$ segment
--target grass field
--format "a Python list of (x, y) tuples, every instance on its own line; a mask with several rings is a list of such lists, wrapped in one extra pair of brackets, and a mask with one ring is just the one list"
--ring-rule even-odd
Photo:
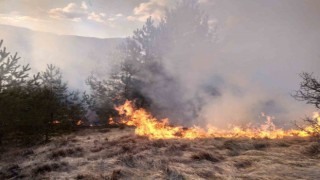
[(110, 129), (87, 129), (71, 134), (53, 138), (51, 142), (43, 145), (39, 145), (28, 148), (7, 147), (1, 149), (0, 174), (0, 179), (86, 179), (90, 180), (97, 179), (318, 179), (320, 175), (320, 144), (306, 139), (299, 139), (295, 138), (271, 140), (265, 139), (226, 139), (220, 138), (187, 140), (183, 139), (161, 140), (149, 140), (144, 137), (138, 137), (134, 135), (134, 130), (128, 127), (123, 129), (116, 128)]

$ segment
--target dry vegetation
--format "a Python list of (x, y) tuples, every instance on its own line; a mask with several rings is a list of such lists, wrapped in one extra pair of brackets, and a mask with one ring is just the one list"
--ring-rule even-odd
[(116, 179), (316, 179), (320, 177), (320, 144), (304, 139), (263, 140), (233, 139), (224, 139), (220, 138), (212, 139), (180, 140), (148, 140), (147, 138), (134, 136), (132, 128), (123, 129), (88, 129), (77, 133), (55, 138), (50, 143), (29, 148), (11, 148), (1, 149), (0, 174), (0, 179)]

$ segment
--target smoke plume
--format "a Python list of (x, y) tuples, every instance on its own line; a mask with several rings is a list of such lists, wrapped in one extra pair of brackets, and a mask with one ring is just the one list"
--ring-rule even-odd
[[(163, 57), (164, 75), (156, 78), (156, 83), (150, 86), (144, 87), (144, 91), (152, 100), (154, 108), (154, 113), (161, 117), (168, 117), (175, 123), (182, 124), (188, 126), (197, 124), (201, 126), (210, 125), (226, 128), (231, 125), (261, 124), (266, 120), (260, 116), (262, 112), (275, 117), (275, 124), (285, 128), (293, 125), (293, 121), (298, 120), (311, 113), (313, 107), (307, 106), (300, 102), (295, 101), (290, 94), (299, 87), (299, 72), (315, 70), (309, 66), (315, 54), (310, 48), (310, 54), (302, 52), (303, 40), (300, 45), (287, 44), (294, 41), (298, 42), (302, 37), (311, 38), (306, 34), (294, 37), (295, 33), (287, 31), (292, 27), (299, 27), (301, 22), (292, 22), (286, 25), (282, 23), (286, 20), (287, 16), (293, 12), (285, 7), (276, 7), (277, 13), (282, 10), (286, 10), (282, 17), (266, 24), (256, 24), (248, 23), (251, 34), (243, 34), (243, 25), (238, 24), (240, 20), (236, 18), (228, 27), (220, 22), (216, 25), (219, 29), (213, 33), (219, 38), (212, 42), (203, 41), (203, 34), (194, 33), (186, 39), (182, 35), (175, 40)], [(189, 11), (184, 11), (173, 22), (176, 32), (191, 32), (189, 20), (195, 15)], [(287, 30), (280, 39), (277, 35), (275, 29)], [(256, 25), (266, 28), (255, 33)], [(274, 22), (280, 27), (271, 28), (267, 26)], [(311, 60), (306, 62), (298, 58), (308, 58)], [(154, 76), (152, 70), (148, 76)], [(262, 18), (258, 15), (252, 19)], [(286, 68), (289, 64), (294, 68)]]

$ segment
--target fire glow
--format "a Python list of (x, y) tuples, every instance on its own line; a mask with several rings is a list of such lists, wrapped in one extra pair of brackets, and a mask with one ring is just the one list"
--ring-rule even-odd
[[(220, 130), (214, 127), (208, 126), (207, 130), (196, 126), (189, 128), (185, 128), (181, 126), (171, 126), (168, 119), (158, 120), (145, 110), (143, 109), (135, 109), (131, 101), (126, 101), (125, 104), (115, 108), (122, 117), (118, 123), (136, 127), (135, 128), (135, 134), (148, 137), (150, 139), (162, 139), (183, 138), (187, 139), (204, 138), (213, 138), (217, 137), (228, 138), (265, 138), (274, 139), (288, 137), (308, 137), (310, 132), (315, 131), (309, 126), (305, 127), (305, 129), (298, 130), (294, 129), (288, 130), (284, 130), (275, 126), (272, 121), (272, 117), (266, 116), (267, 119), (266, 123), (258, 128), (241, 128), (236, 126), (229, 130)], [(315, 112), (313, 117), (320, 125), (320, 114)], [(111, 119), (111, 123), (115, 123), (112, 118)], [(263, 113), (262, 116), (265, 116)]]

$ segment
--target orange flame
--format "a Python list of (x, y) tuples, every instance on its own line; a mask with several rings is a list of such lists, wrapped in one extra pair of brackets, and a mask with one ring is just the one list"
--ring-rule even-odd
[(85, 123), (81, 120), (78, 120), (76, 123), (77, 126), (83, 125)]
[(56, 124), (60, 124), (60, 121), (56, 120), (55, 120), (51, 123)]
[[(285, 130), (276, 127), (272, 121), (273, 117), (267, 116), (262, 112), (262, 117), (268, 118), (265, 124), (258, 128), (245, 128), (235, 127), (230, 130), (220, 130), (214, 127), (208, 126), (207, 130), (195, 126), (190, 128), (185, 128), (181, 126), (171, 126), (168, 119), (157, 120), (149, 113), (143, 109), (135, 109), (130, 101), (126, 101), (123, 105), (115, 108), (123, 118), (121, 118), (120, 123), (136, 127), (135, 134), (142, 136), (146, 136), (152, 139), (160, 139), (183, 138), (189, 139), (202, 138), (216, 137), (231, 138), (267, 138), (272, 139), (288, 137), (292, 136), (305, 137), (310, 136), (307, 132), (303, 130)], [(320, 117), (319, 113), (315, 113), (313, 118), (317, 120), (320, 125)], [(310, 131), (314, 131), (311, 126), (304, 127)], [(115, 123), (111, 117), (111, 122)]]
[(109, 124), (112, 125), (116, 124), (116, 123), (111, 116), (109, 119)]

